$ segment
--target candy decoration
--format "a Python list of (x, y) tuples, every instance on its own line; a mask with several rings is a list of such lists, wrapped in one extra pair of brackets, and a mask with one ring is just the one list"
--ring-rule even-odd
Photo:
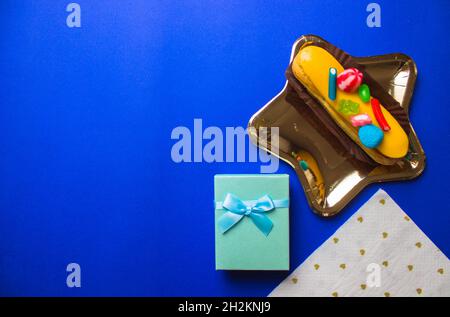
[(375, 148), (382, 142), (384, 135), (383, 131), (375, 125), (370, 124), (364, 126), (359, 129), (358, 134), (360, 140), (363, 145), (369, 148)]
[(302, 159), (299, 163), (301, 168), (302, 168), (302, 170), (306, 171), (309, 167), (307, 162), (303, 160)]
[(361, 114), (355, 115), (350, 118), (351, 122), (354, 127), (359, 127), (367, 125), (372, 123), (371, 117), (367, 114), (363, 113), (365, 114)]
[(343, 100), (345, 99), (339, 101), (339, 107), (338, 111), (345, 115), (355, 115), (359, 113), (359, 104), (350, 100)]
[(359, 86), (358, 92), (359, 96), (364, 103), (366, 103), (370, 101), (370, 90), (367, 84), (363, 84)]
[(354, 68), (349, 68), (340, 73), (337, 77), (337, 86), (338, 86), (340, 90), (347, 92), (353, 92), (357, 90), (357, 89), (360, 85), (362, 83), (363, 75), (358, 69)]
[(337, 72), (336, 68), (330, 68), (329, 71), (328, 93), (328, 95), (329, 99), (334, 101), (336, 98), (336, 86)]
[(386, 132), (390, 130), (390, 127), (385, 118), (382, 112), (380, 104), (378, 100), (379, 99), (373, 98), (371, 100), (371, 104), (374, 115), (378, 123), (382, 130)]

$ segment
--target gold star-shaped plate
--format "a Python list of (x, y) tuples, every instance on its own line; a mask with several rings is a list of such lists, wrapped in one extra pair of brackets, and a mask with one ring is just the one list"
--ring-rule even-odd
[[(358, 193), (371, 183), (412, 179), (418, 176), (423, 172), (425, 165), (425, 154), (414, 130), (411, 125), (409, 136), (410, 148), (406, 157), (393, 165), (375, 165), (362, 162), (348, 154), (342, 147), (336, 146), (333, 135), (329, 134), (319, 125), (311, 124), (311, 119), (306, 120), (305, 115), (298, 111), (293, 105), (286, 101), (288, 82), (283, 90), (254, 115), (249, 122), (249, 132), (251, 140), (260, 147), (272, 153), (288, 163), (294, 168), (306, 194), (309, 204), (316, 213), (325, 217), (334, 215), (341, 211)], [(364, 66), (366, 72), (371, 76), (408, 112), (411, 99), (417, 75), (417, 69), (413, 59), (403, 54), (399, 53), (368, 57), (351, 57), (359, 64)], [(296, 55), (302, 45), (306, 43), (329, 43), (317, 36), (311, 35), (301, 36), (294, 44), (291, 55), (291, 61)], [(279, 144), (272, 149), (270, 138), (266, 143), (267, 135), (261, 136), (262, 127), (267, 127), (269, 132), (271, 127), (279, 127)], [(304, 161), (301, 167), (299, 163), (299, 156)]]

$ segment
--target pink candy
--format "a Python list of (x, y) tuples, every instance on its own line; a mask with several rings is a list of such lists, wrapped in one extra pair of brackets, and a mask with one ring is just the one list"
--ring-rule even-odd
[(347, 92), (354, 92), (361, 85), (363, 77), (363, 75), (358, 69), (354, 68), (349, 68), (338, 74), (337, 79), (337, 86), (338, 86), (340, 90)]
[(351, 123), (354, 127), (359, 127), (373, 123), (372, 122), (371, 118), (369, 115), (365, 114), (358, 114), (350, 117)]

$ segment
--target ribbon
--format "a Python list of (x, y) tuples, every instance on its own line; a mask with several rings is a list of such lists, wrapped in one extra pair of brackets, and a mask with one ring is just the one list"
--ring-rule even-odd
[(289, 199), (277, 200), (272, 200), (269, 195), (265, 195), (257, 200), (243, 201), (234, 194), (228, 193), (223, 202), (216, 203), (216, 209), (222, 209), (227, 210), (218, 220), (218, 225), (222, 235), (239, 222), (245, 215), (251, 218), (253, 222), (260, 231), (267, 236), (271, 231), (273, 227), (273, 223), (265, 213), (273, 210), (277, 208), (289, 208)]

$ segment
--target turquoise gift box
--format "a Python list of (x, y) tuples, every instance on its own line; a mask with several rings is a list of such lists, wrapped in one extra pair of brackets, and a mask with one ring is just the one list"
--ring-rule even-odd
[(214, 181), (215, 201), (215, 242), (216, 270), (289, 270), (289, 174), (265, 174), (231, 175), (215, 175)]

